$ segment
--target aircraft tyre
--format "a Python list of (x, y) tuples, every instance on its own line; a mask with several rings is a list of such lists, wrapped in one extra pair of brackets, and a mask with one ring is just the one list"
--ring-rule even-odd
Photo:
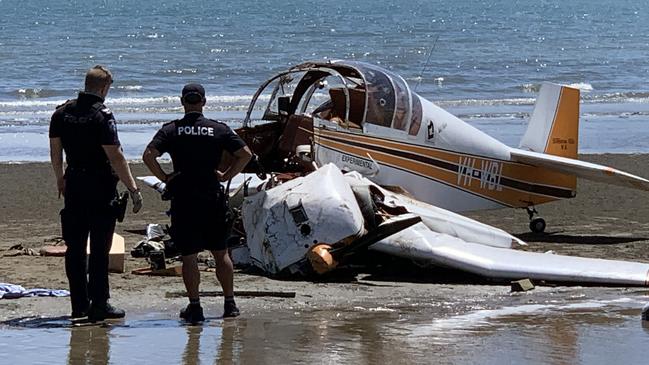
[(529, 226), (531, 231), (535, 233), (543, 233), (546, 227), (546, 223), (544, 219), (542, 218), (536, 218), (531, 220)]

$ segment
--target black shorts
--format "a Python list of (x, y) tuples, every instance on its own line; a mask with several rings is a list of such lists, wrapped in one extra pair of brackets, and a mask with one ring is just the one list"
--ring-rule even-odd
[(171, 221), (170, 234), (174, 243), (183, 256), (195, 254), (205, 250), (225, 250), (227, 246), (227, 239), (230, 233), (230, 227), (226, 225), (227, 202), (222, 194), (172, 198), (171, 205)]

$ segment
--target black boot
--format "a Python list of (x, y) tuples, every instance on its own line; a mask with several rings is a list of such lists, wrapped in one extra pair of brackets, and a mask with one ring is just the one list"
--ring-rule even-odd
[(88, 312), (88, 317), (89, 321), (102, 321), (106, 319), (116, 319), (125, 317), (125, 311), (117, 308), (113, 306), (107, 302), (99, 303), (92, 302), (92, 303)]
[(88, 316), (87, 311), (72, 311), (70, 318), (73, 321), (77, 321), (85, 318)]
[(223, 318), (234, 317), (240, 316), (240, 312), (236, 305), (234, 299), (226, 299), (224, 302), (224, 309)]
[(187, 323), (197, 323), (205, 321), (205, 316), (204, 318), (203, 310), (200, 304), (196, 304), (190, 303), (188, 306), (180, 311), (180, 318), (184, 319)]

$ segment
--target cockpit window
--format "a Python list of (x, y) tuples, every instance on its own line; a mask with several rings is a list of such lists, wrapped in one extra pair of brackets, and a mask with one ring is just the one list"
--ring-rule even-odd
[(418, 95), (412, 92), (412, 106), (413, 104), (411, 122), (409, 130), (409, 135), (416, 136), (419, 132), (421, 124), (422, 118), (422, 105), (420, 99)]
[(271, 106), (268, 104), (273, 101), (279, 90), (279, 83), (278, 79), (275, 79), (265, 87), (263, 91), (251, 106), (250, 109), (250, 118), (253, 123), (261, 123), (266, 121), (277, 120), (278, 116), (277, 111), (271, 110)]
[(410, 121), (410, 92), (404, 80), (400, 76), (387, 72), (388, 76), (390, 76), (394, 84), (396, 93), (396, 105), (394, 119), (392, 126), (392, 128), (405, 131), (407, 128)]
[(394, 89), (390, 80), (383, 72), (369, 68), (363, 70), (366, 83), (367, 98), (368, 102), (367, 105), (366, 122), (386, 127), (390, 127), (393, 119), (395, 107), (395, 96)]

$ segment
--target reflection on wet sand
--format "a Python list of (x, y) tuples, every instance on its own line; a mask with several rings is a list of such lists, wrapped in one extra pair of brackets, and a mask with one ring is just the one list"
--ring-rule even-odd
[(200, 364), (200, 357), (199, 359), (200, 352), (200, 337), (203, 330), (203, 326), (186, 326), (187, 336), (187, 341), (184, 352), (182, 358), (184, 364)]
[[(59, 318), (26, 318), (0, 323), (0, 350), (6, 363), (19, 363), (25, 354), (29, 354), (30, 363), (48, 363), (52, 359), (68, 358), (68, 364), (147, 363), (220, 364), (249, 363), (260, 364), (291, 363), (386, 363), (492, 364), (513, 363), (560, 365), (584, 363), (644, 363), (644, 353), (639, 350), (649, 345), (649, 338), (639, 319), (638, 301), (616, 300), (609, 301), (519, 305), (466, 311), (460, 310), (457, 315), (419, 308), (370, 308), (356, 307), (343, 310), (319, 310), (307, 312), (277, 311), (270, 314), (252, 314), (232, 320), (211, 319), (201, 326), (186, 326), (176, 319), (154, 314), (106, 326), (70, 327), (69, 321)], [(451, 309), (456, 311), (459, 303), (452, 303)]]
[(377, 321), (375, 316), (347, 318), (335, 317), (336, 313), (324, 312), (311, 317), (277, 317), (272, 319), (242, 318), (220, 322), (221, 332), (216, 344), (211, 341), (201, 341), (201, 337), (210, 338), (219, 330), (211, 325), (197, 326), (187, 326), (185, 329), (187, 340), (182, 358), (183, 364), (197, 364), (203, 362), (212, 362), (207, 355), (216, 347), (213, 362), (221, 364), (242, 363), (268, 364), (277, 363), (279, 358), (291, 363), (296, 361), (309, 363), (334, 362), (371, 363), (400, 362), (413, 357), (407, 348), (401, 348), (386, 340), (385, 333), (381, 332), (385, 323), (382, 319)]
[(68, 361), (69, 364), (107, 364), (110, 359), (110, 341), (109, 339), (111, 327), (93, 326), (88, 327), (70, 328), (70, 335)]

